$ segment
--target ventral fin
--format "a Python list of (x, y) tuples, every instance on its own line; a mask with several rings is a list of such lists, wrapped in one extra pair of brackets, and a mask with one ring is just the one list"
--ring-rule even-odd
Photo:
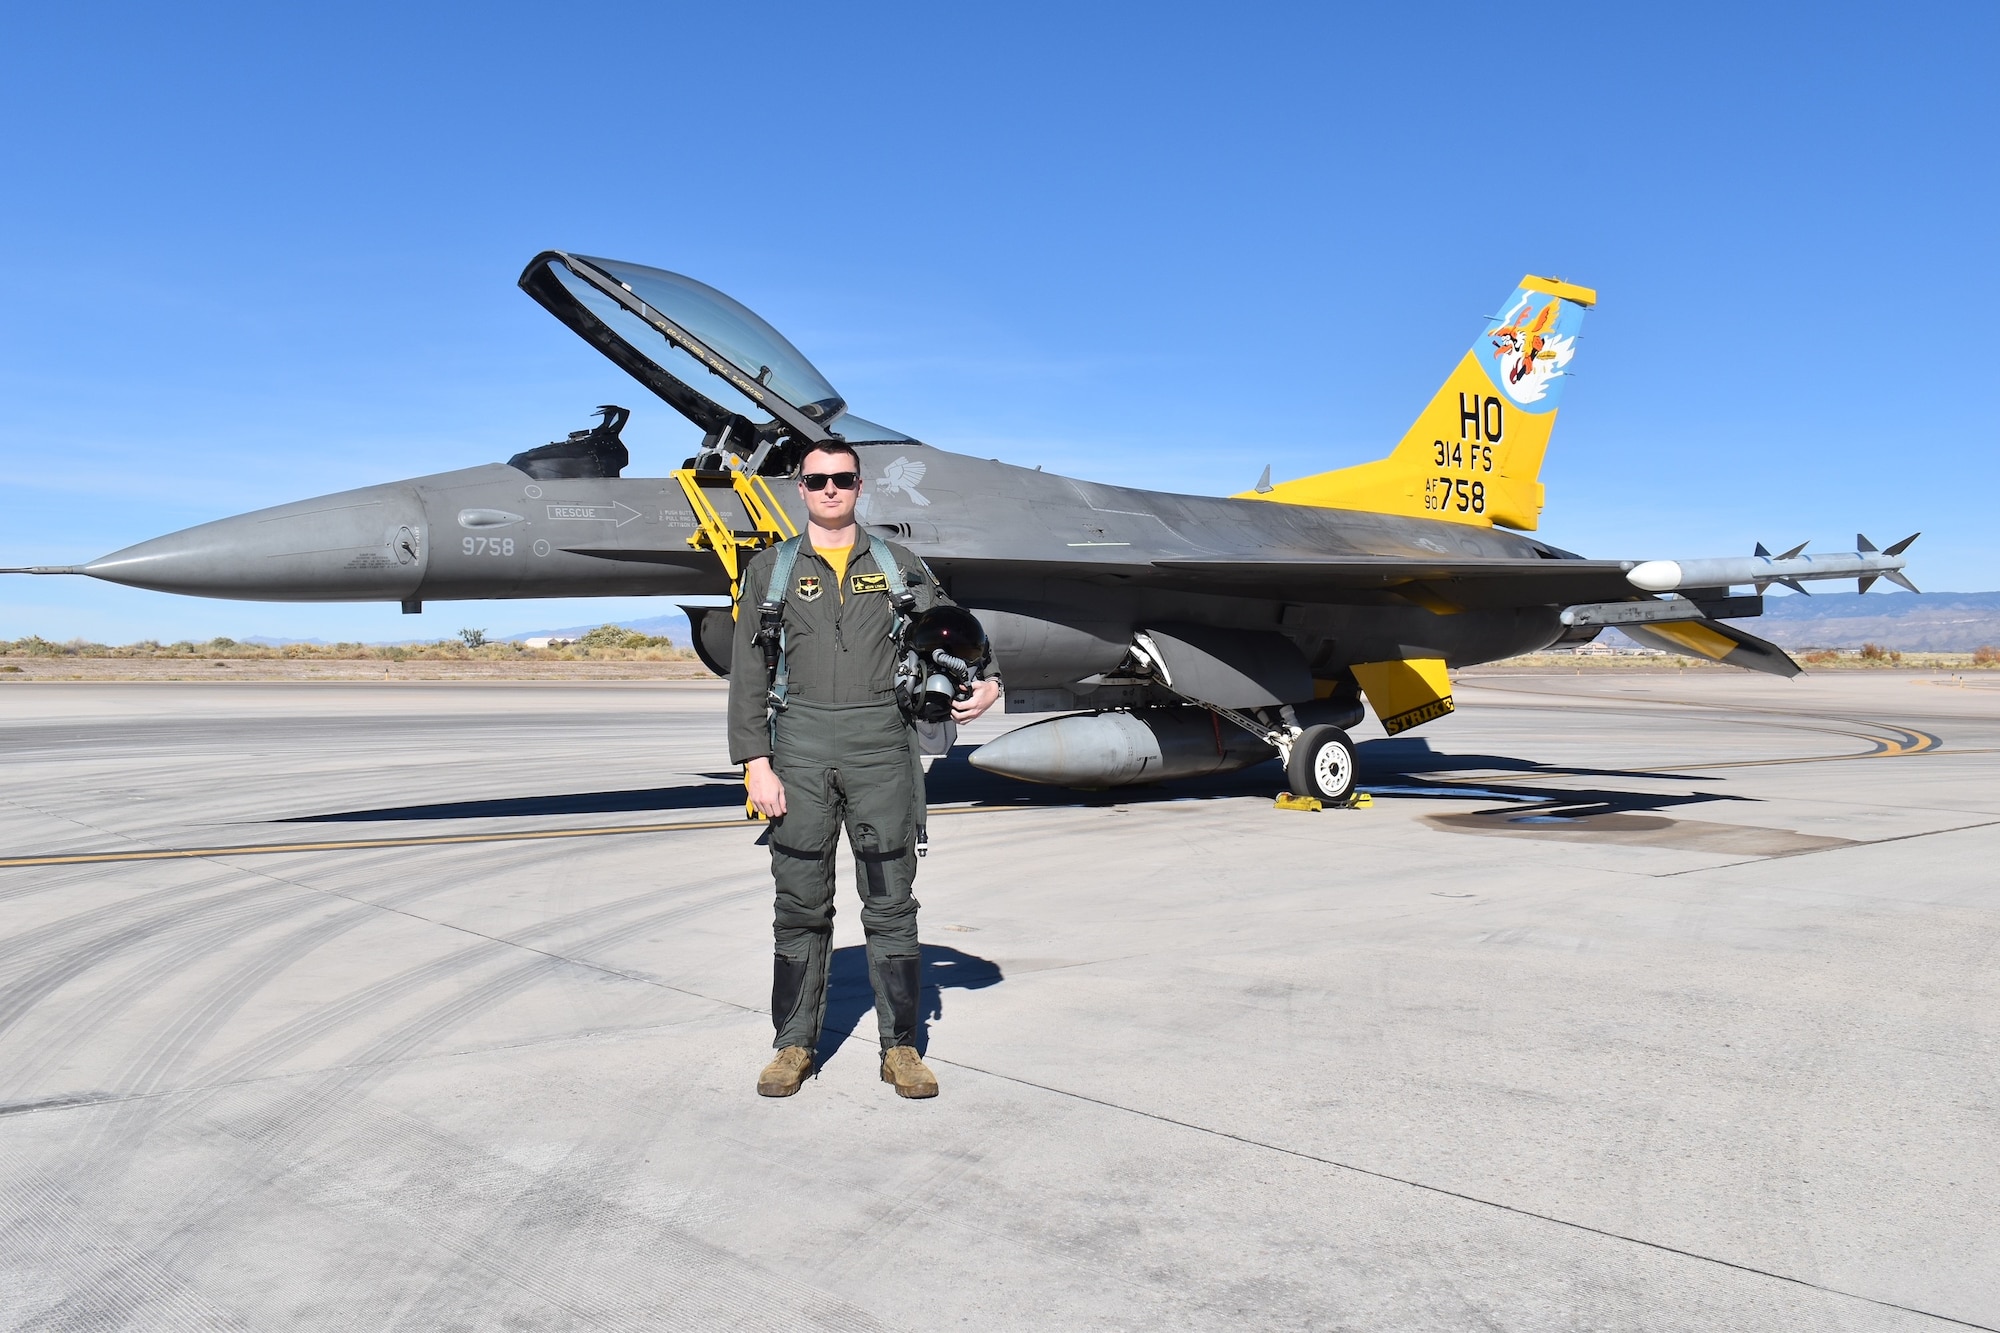
[(1351, 669), (1388, 735), (1394, 735), (1455, 711), (1448, 671), (1444, 660), (1430, 658), (1356, 664)]

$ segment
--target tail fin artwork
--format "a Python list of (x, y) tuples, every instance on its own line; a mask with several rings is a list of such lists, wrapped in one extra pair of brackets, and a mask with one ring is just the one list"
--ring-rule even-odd
[(1585, 311), (1597, 302), (1594, 290), (1532, 275), (1523, 279), (1389, 457), (1258, 489), (1239, 498), (1447, 520), (1482, 527), (1536, 528), (1545, 497), (1539, 474)]

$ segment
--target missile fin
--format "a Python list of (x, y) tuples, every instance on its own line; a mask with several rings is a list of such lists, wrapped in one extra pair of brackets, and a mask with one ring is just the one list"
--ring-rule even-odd
[(1883, 576), (1900, 586), (1913, 593), (1920, 593), (1920, 589), (1899, 571), (1885, 571)]
[(1857, 552), (1864, 554), (1875, 554), (1879, 552), (1864, 534), (1857, 534)]
[(1787, 560), (1797, 557), (1809, 545), (1809, 541), (1803, 542), (1776, 558), (1780, 560)]
[(1264, 467), (1259, 479), (1254, 488), (1255, 492), (1259, 494), (1265, 494), (1274, 489), (1271, 477), (1271, 465), (1267, 463)]
[(1890, 556), (1900, 555), (1922, 534), (1918, 532), (1911, 535), (1887, 548), (1883, 553)]
[(1797, 580), (1789, 578), (1779, 578), (1777, 582), (1802, 595), (1810, 595), (1809, 591)]
[(1878, 581), (1878, 575), (1868, 575), (1858, 579), (1857, 593), (1866, 594), (1874, 583)]
[(1755, 544), (1753, 556), (1757, 558), (1770, 558), (1770, 553), (1761, 541)]
[(1754, 587), (1757, 594), (1761, 597), (1770, 585), (1770, 580), (1759, 580), (1754, 582)]

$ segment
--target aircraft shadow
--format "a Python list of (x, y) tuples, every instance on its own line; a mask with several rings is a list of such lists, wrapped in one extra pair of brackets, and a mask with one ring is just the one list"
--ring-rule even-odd
[[(874, 1038), (874, 997), (869, 979), (865, 946), (855, 945), (834, 950), (830, 959), (827, 1007), (815, 1056), (818, 1067), (824, 1067), (865, 1022), (869, 1026), (866, 1038)], [(942, 990), (953, 988), (975, 990), (997, 985), (1005, 979), (999, 964), (948, 946), (925, 944), (920, 946), (921, 960), (919, 1018), (916, 1046), (920, 1054), (928, 1051), (929, 1023), (943, 1016)]]
[(1693, 775), (1546, 764), (1513, 756), (1444, 753), (1432, 749), (1428, 737), (1401, 736), (1368, 741), (1357, 746), (1366, 781), (1395, 777), (1474, 771), (1518, 772), (1526, 774), (1579, 777), (1700, 779)]
[[(1575, 805), (1608, 810), (1639, 810), (1686, 802), (1741, 798), (1701, 795), (1681, 797), (1599, 789), (1590, 785), (1557, 788), (1546, 782), (1528, 786), (1497, 779), (1451, 780), (1454, 773), (1496, 773), (1551, 778), (1660, 779), (1701, 780), (1688, 775), (1550, 765), (1509, 756), (1444, 754), (1431, 749), (1426, 739), (1404, 737), (1366, 741), (1357, 746), (1361, 785), (1376, 793), (1401, 799), (1464, 799), (1488, 796), (1553, 808)], [(981, 771), (967, 761), (971, 747), (960, 746), (933, 762), (928, 779), (928, 800), (934, 804), (966, 803), (1034, 807), (1084, 807), (1274, 795), (1286, 787), (1285, 774), (1275, 759), (1231, 773), (1094, 792), (1027, 784)]]
[[(1586, 788), (1555, 792), (1546, 785), (1523, 787), (1486, 779), (1464, 790), (1424, 785), (1422, 778), (1444, 779), (1459, 771), (1564, 778), (1664, 778), (1698, 780), (1688, 775), (1549, 765), (1512, 756), (1440, 753), (1424, 738), (1401, 737), (1367, 741), (1358, 746), (1363, 784), (1381, 794), (1454, 800), (1486, 793), (1512, 800), (1589, 805), (1619, 811), (1658, 808), (1648, 803), (1674, 804), (1676, 799)], [(1227, 774), (1091, 792), (1025, 783), (979, 770), (968, 762), (973, 746), (961, 745), (934, 761), (927, 777), (927, 800), (933, 804), (969, 804), (1069, 808), (1274, 795), (1286, 785), (1275, 759)], [(416, 821), (661, 812), (717, 812), (741, 810), (742, 786), (731, 772), (695, 774), (711, 781), (645, 789), (541, 795), (354, 810), (292, 817), (276, 823)], [(1726, 799), (1706, 795), (1682, 800)]]
[(584, 815), (658, 811), (741, 811), (744, 797), (740, 780), (633, 790), (556, 794), (358, 810), (293, 817), (273, 823), (313, 823), (492, 818), (531, 816)]

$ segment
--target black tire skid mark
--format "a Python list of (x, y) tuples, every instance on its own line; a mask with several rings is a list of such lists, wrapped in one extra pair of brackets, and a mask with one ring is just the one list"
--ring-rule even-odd
[[(439, 1275), (431, 1290), (400, 1312), (398, 1324), (425, 1329), (455, 1324), (479, 1327), (497, 1327), (500, 1316), (493, 1309), (500, 1294), (471, 1274), (454, 1271)], [(538, 1244), (524, 1253), (517, 1242), (511, 1245), (503, 1238), (520, 1230), (509, 1219), (524, 1209), (539, 1217), (544, 1206), (531, 1190), (478, 1229), (461, 1229), (454, 1247), (468, 1266), (483, 1274), (492, 1274), (496, 1255), (504, 1260), (503, 1269), (514, 1273), (526, 1266), (555, 1272), (561, 1265), (551, 1254), (555, 1243)], [(599, 1168), (593, 1173), (601, 1178), (609, 1172), (624, 1180), (631, 1163), (654, 1148), (652, 1136), (632, 1133), (629, 1124), (614, 1130), (609, 1126), (574, 1145), (570, 1160), (588, 1159)], [(647, 1265), (658, 1265), (661, 1248), (698, 1247), (702, 1256), (713, 1256), (713, 1248), (692, 1238), (680, 1228), (641, 1216), (621, 1207), (617, 1210), (636, 1224), (650, 1228), (651, 1250), (634, 1247), (631, 1254), (647, 1256)], [(619, 942), (688, 914), (676, 908), (665, 913), (621, 924), (588, 939), (564, 946), (564, 953), (569, 955)], [(523, 962), (520, 977), (497, 977), (484, 984), (491, 991), (507, 985), (511, 994), (561, 968), (556, 959)], [(721, 886), (722, 891), (707, 902), (689, 905), (695, 914), (734, 900), (741, 877), (731, 872), (702, 882)], [(559, 1236), (572, 1242), (572, 1247), (596, 1248), (591, 1233)], [(590, 1194), (577, 1200), (600, 1212), (608, 1206), (599, 1195)], [(471, 1011), (475, 1013), (507, 998), (504, 994), (481, 999)], [(430, 1164), (440, 1153), (428, 1150), (406, 1159)], [(428, 1123), (402, 1117), (421, 1127), (421, 1133), (435, 1137), (441, 1133)], [(546, 854), (551, 859), (567, 859), (569, 853), (551, 847)], [(472, 1306), (466, 1302), (484, 1293), (495, 1297)], [(437, 1012), (414, 1019), (436, 1026)], [(723, 1252), (722, 1259), (740, 1268), (744, 1262)], [(433, 1034), (417, 1034), (417, 1042), (435, 1038)], [(771, 1276), (758, 1270), (758, 1280), (768, 1282)], [(467, 1015), (451, 1016), (454, 1025)], [(478, 1158), (492, 1156), (473, 1149)], [(529, 1292), (540, 1296), (538, 1288), (528, 1287)], [(393, 1056), (381, 1064), (392, 1066)], [(355, 1106), (350, 1094), (346, 1106)], [(662, 1239), (663, 1227), (670, 1245)]]
[[(286, 912), (324, 902), (353, 903), (353, 920), (345, 913), (306, 926), (301, 934), (311, 943), (297, 950), (299, 957), (340, 934), (388, 912), (402, 911), (405, 902), (452, 889), (457, 877), (415, 887), (386, 899), (370, 901), (292, 881), (275, 881), (254, 871), (231, 869), (231, 876), (257, 875), (269, 888), (293, 890), (299, 896), (287, 900)], [(144, 1137), (159, 1108), (143, 1100), (122, 1103), (108, 1115), (94, 1121), (87, 1161), (98, 1161), (102, 1153)], [(271, 918), (232, 923), (181, 949), (177, 961), (186, 966), (200, 960), (203, 950), (221, 947), (231, 937), (255, 932), (283, 915), (275, 912)], [(274, 970), (255, 963), (241, 975), (226, 978), (219, 989), (227, 993), (238, 993), (236, 1004), (247, 1001), (258, 980)], [(358, 865), (349, 858), (337, 863), (340, 871), (349, 875), (369, 874), (376, 866), (389, 867), (406, 857), (403, 849), (390, 849)], [(183, 1040), (183, 1049), (191, 1049), (194, 1041), (205, 1041), (225, 1018), (216, 1017), (206, 1031)], [(506, 860), (505, 849), (481, 849), (479, 860)], [(273, 947), (283, 953), (293, 949), (298, 936), (276, 941)], [(120, 1089), (135, 1096), (159, 1089), (157, 1081), (152, 1088)], [(168, 979), (164, 973), (153, 979), (156, 985)], [(337, 932), (331, 928), (334, 922), (344, 923)], [(175, 1067), (186, 1063), (176, 1056)]]
[[(1868, 741), (1873, 748), (1861, 754), (1823, 756), (1829, 759), (1870, 757), (1890, 752), (1895, 743), (1907, 747), (1902, 753), (1923, 753), (1943, 746), (1942, 736), (1843, 712), (1812, 711), (1661, 696), (1639, 700), (1588, 691), (1564, 694), (1480, 682), (1480, 689), (1538, 702), (1491, 705), (1518, 711), (1571, 711), (1567, 705), (1576, 698), (1612, 706), (1594, 708), (1590, 711), (1611, 716), (1653, 721), (1681, 718), (1718, 725), (1797, 731)], [(1673, 766), (1699, 772), (1699, 762)], [(1883, 732), (1902, 738), (1900, 742), (1885, 742)], [(1952, 718), (1956, 721), (1987, 721), (1991, 719)]]
[[(170, 946), (144, 967), (64, 1016), (61, 1036), (65, 1040), (42, 1057), (41, 1064), (60, 1059), (83, 1044), (95, 1031), (144, 996), (237, 940), (252, 935), (292, 917), (341, 901), (260, 875), (255, 884), (244, 885), (244, 890), (259, 889), (276, 897), (262, 909), (253, 908), (190, 935), (183, 929), (193, 917), (164, 917), (170, 924), (154, 933), (153, 938), (170, 941)], [(128, 1095), (152, 1090), (116, 1079), (106, 1087)], [(248, 872), (228, 868), (216, 881), (242, 883)], [(20, 1070), (32, 1070), (34, 1066), (23, 1064)], [(235, 984), (234, 976), (223, 984)], [(180, 1021), (177, 1014), (169, 1023)]]
[(274, 893), (270, 885), (258, 884), (219, 894), (190, 909), (161, 914), (134, 922), (78, 946), (0, 990), (0, 1039), (60, 988), (123, 954), (147, 948), (217, 917), (228, 919), (256, 912), (256, 901)]
[[(668, 893), (682, 893), (732, 879), (725, 875), (691, 885), (657, 887), (607, 903), (600, 903), (523, 929), (506, 938), (485, 939), (370, 984), (288, 1024), (220, 1062), (197, 1072), (196, 1079), (203, 1084), (238, 1081), (259, 1075), (272, 1064), (299, 1049), (324, 1038), (371, 1011), (494, 958), (516, 953), (519, 947), (535, 948), (537, 941), (622, 911), (633, 910)], [(698, 912), (728, 899), (724, 896), (668, 910)], [(538, 961), (558, 961), (538, 954)]]
[[(181, 1056), (202, 1046), (262, 987), (317, 949), (387, 913), (406, 914), (415, 903), (457, 887), (456, 877), (419, 884), (378, 899), (360, 899), (323, 887), (305, 887), (317, 899), (350, 904), (346, 909), (271, 943), (251, 962), (204, 996), (193, 1014), (180, 1015), (164, 1026), (161, 1040), (168, 1048), (150, 1058), (140, 1082), (123, 1090), (142, 1094), (160, 1089), (185, 1063)], [(369, 857), (337, 862), (340, 874), (349, 878), (373, 874), (377, 869), (404, 868), (407, 849), (388, 849)], [(498, 861), (517, 869), (520, 858), (496, 849), (479, 848), (472, 871), (482, 868), (475, 862)]]
[[(32, 877), (32, 881), (0, 889), (0, 905), (44, 894), (57, 893), (88, 884), (106, 873), (99, 864), (76, 866), (26, 867), (13, 868)], [(125, 900), (128, 907), (134, 900)], [(90, 854), (88, 850), (78, 854)]]
[[(744, 1314), (744, 1289), (765, 1293), (762, 1299), (794, 1313), (791, 1327), (869, 1329), (881, 1327), (867, 1312), (828, 1297), (822, 1289), (705, 1241), (671, 1220), (649, 1216), (606, 1196), (600, 1183), (627, 1180), (631, 1161), (658, 1146), (648, 1136), (607, 1128), (575, 1144), (562, 1161), (541, 1172), (528, 1170), (403, 1113), (376, 1111), (368, 1145), (403, 1162), (420, 1163), (420, 1177), (448, 1184), (430, 1188), (403, 1175), (392, 1193), (369, 1191), (373, 1198), (444, 1247), (458, 1260), (398, 1312), (399, 1327), (507, 1327), (506, 1295), (491, 1279), (609, 1328), (772, 1326)], [(466, 1183), (504, 1176), (526, 1180), (520, 1189), (490, 1191), (484, 1225), (446, 1221), (410, 1202), (443, 1193), (463, 1199)], [(625, 1281), (608, 1295), (590, 1284), (608, 1259), (636, 1261), (620, 1272)], [(593, 1151), (601, 1143), (622, 1149), (611, 1156)], [(650, 1298), (636, 1310), (634, 1295)]]
[[(32, 1051), (10, 1060), (7, 1096), (17, 1098), (35, 1094), (46, 1071), (61, 1065), (92, 1042), (105, 1027), (133, 1009), (141, 1001), (239, 939), (256, 933), (297, 914), (301, 904), (289, 902), (235, 915), (204, 930), (163, 929), (152, 934), (147, 942), (163, 945), (120, 978), (63, 1008), (58, 1029), (40, 1036)], [(135, 1095), (149, 1090), (143, 1084), (135, 1085), (127, 1074), (93, 1082), (93, 1086), (113, 1095)], [(134, 948), (97, 960), (93, 972), (141, 950)], [(142, 1050), (158, 1039), (150, 1036), (139, 1044)], [(181, 1021), (178, 1011), (168, 1022)]]
[[(607, 904), (598, 904), (519, 932), (513, 941), (484, 941), (385, 978), (289, 1022), (194, 1075), (197, 1090), (257, 1078), (285, 1057), (346, 1027), (385, 1005), (489, 961), (517, 952), (516, 945), (655, 900), (664, 892), (684, 894), (690, 889), (730, 883), (736, 876), (719, 876), (698, 884), (656, 888)], [(112, 1112), (118, 1124), (106, 1130), (117, 1137), (116, 1146), (75, 1164), (78, 1171), (94, 1174), (120, 1169), (119, 1160), (141, 1151), (145, 1140), (198, 1110), (205, 1098), (197, 1094), (161, 1103), (149, 1100), (120, 1103)], [(612, 937), (656, 928), (680, 917), (700, 914), (733, 899), (736, 890), (726, 888), (695, 903), (681, 903), (605, 933)], [(579, 965), (568, 960), (538, 955), (532, 962), (538, 969)], [(309, 1102), (317, 1093), (303, 1094)], [(550, 857), (562, 854), (550, 848)], [(379, 1077), (389, 1066), (372, 1074)]]
[[(159, 1090), (264, 986), (315, 950), (397, 908), (449, 887), (437, 885), (411, 889), (376, 904), (356, 903), (271, 942), (248, 965), (228, 972), (190, 1005), (169, 1016), (139, 1043), (136, 1067), (106, 1083), (108, 1089), (124, 1097), (141, 1097)], [(296, 914), (290, 904), (261, 918), (232, 923), (189, 942), (149, 971), (130, 979), (91, 1013), (66, 1019), (63, 1034), (70, 1042), (51, 1058), (62, 1059), (98, 1027), (177, 975), (227, 946)], [(90, 1142), (83, 1145), (84, 1156), (94, 1157), (122, 1118), (116, 1114), (99, 1118)], [(342, 902), (312, 893), (307, 905)]]
[[(228, 1172), (212, 1179), (202, 1198), (181, 1200), (171, 1212), (182, 1221), (161, 1243), (160, 1253), (175, 1257), (199, 1243), (208, 1232), (207, 1219), (229, 1209), (246, 1189), (263, 1187), (284, 1176), (298, 1162), (311, 1159), (312, 1136), (332, 1117), (341, 1113), (366, 1086), (390, 1075), (408, 1055), (464, 1022), (554, 973), (576, 968), (601, 976), (603, 970), (567, 957), (536, 956), (404, 1022), (334, 1068), (306, 1080), (302, 1086), (281, 1091), (272, 1105), (219, 1129), (243, 1142), (247, 1151), (231, 1159)], [(736, 889), (727, 889), (700, 901), (680, 904), (615, 926), (567, 946), (572, 951), (599, 948), (710, 910), (736, 897)], [(412, 972), (431, 973), (444, 964), (468, 965), (512, 948), (499, 944), (467, 950)], [(189, 1113), (202, 1098), (187, 1098), (183, 1107), (154, 1123), (150, 1129)], [(573, 914), (582, 918), (602, 913), (590, 911)]]
[[(0, 1222), (0, 1255), (7, 1256), (8, 1288), (33, 1288), (33, 1294), (46, 1300), (52, 1268), (74, 1288), (30, 1313), (18, 1305), (0, 1308), (0, 1316), (14, 1316), (7, 1328), (65, 1333), (80, 1329), (201, 1329), (208, 1333), (249, 1333), (248, 1327), (179, 1276), (158, 1263), (60, 1185), (36, 1170), (15, 1170), (7, 1192), (7, 1220)], [(42, 1251), (47, 1261), (31, 1268), (35, 1252)]]
[[(30, 959), (62, 947), (71, 937), (128, 919), (132, 913), (193, 898), (236, 882), (239, 876), (226, 870), (183, 883), (175, 884), (131, 897), (118, 898), (0, 939), (0, 976), (6, 975), (8, 963), (17, 959)], [(60, 878), (69, 882), (52, 887), (73, 887), (102, 878), (107, 872), (97, 867), (87, 867)]]
[[(317, 904), (350, 904), (355, 915), (351, 920), (346, 912), (303, 927), (304, 938), (314, 941), (312, 948), (325, 941), (319, 933), (334, 921), (342, 922), (341, 932), (380, 917), (385, 912), (401, 912), (409, 901), (448, 890), (454, 886), (449, 879), (416, 887), (380, 900), (366, 900), (291, 880), (279, 880), (252, 870), (230, 868), (231, 878), (253, 876), (273, 890), (297, 895), (289, 900), (307, 907)], [(368, 874), (378, 867), (391, 867), (407, 855), (402, 849), (390, 849), (372, 856), (360, 864), (345, 859), (338, 868), (349, 874)], [(260, 961), (252, 963), (242, 975), (226, 978), (221, 988), (233, 993), (241, 983), (246, 1001), (254, 978), (262, 977), (271, 970)], [(216, 947), (228, 943), (228, 937), (251, 933), (267, 925), (270, 921), (253, 921), (227, 926), (205, 942)], [(296, 936), (276, 940), (271, 947), (282, 957), (295, 947)], [(146, 1092), (157, 1090), (157, 1082), (154, 1087), (127, 1091)]]
[[(301, 1103), (317, 1108), (349, 1107), (365, 1086), (388, 1074), (396, 1062), (474, 1016), (539, 983), (553, 973), (579, 964), (562, 959), (530, 959), (482, 984), (476, 991), (432, 1009), (379, 1040), (355, 1065), (338, 1071)], [(514, 1216), (504, 1209), (482, 1228), (464, 1234), (457, 1248), (461, 1258), (489, 1272), (497, 1261), (512, 1272), (524, 1263), (523, 1250), (503, 1238), (519, 1229)], [(676, 910), (622, 924), (565, 947), (571, 955), (612, 945), (688, 914)], [(484, 1306), (468, 1311), (447, 1288), (421, 1301), (413, 1312), (412, 1327), (430, 1327), (448, 1319), (472, 1317), (476, 1325)], [(606, 1207), (601, 1196), (567, 1189), (560, 1178), (549, 1183), (565, 1201), (587, 1211)], [(282, 1133), (292, 1152), (303, 1152), (313, 1125), (299, 1117), (283, 1123)], [(673, 1228), (668, 1234), (709, 1256), (718, 1252)], [(626, 1157), (644, 1154), (649, 1144), (627, 1140)], [(540, 1267), (554, 1271), (545, 1254), (538, 1250), (533, 1253)], [(530, 1197), (518, 1206), (533, 1211), (546, 1205)], [(732, 899), (732, 891), (695, 911)], [(744, 1262), (724, 1253), (724, 1260), (741, 1268)], [(579, 1236), (577, 1244), (594, 1244), (591, 1237)], [(656, 1239), (661, 1225), (652, 1224)]]

